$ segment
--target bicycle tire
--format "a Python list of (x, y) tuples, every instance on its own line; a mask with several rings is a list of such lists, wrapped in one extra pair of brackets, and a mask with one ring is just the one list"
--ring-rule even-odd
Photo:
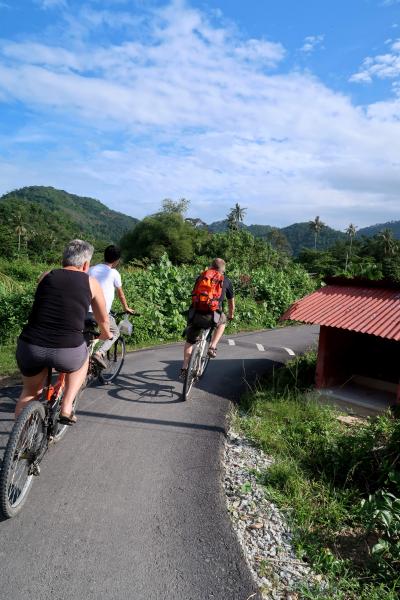
[(106, 359), (110, 365), (110, 369), (102, 369), (99, 374), (99, 379), (101, 383), (106, 384), (110, 383), (116, 379), (120, 372), (124, 363), (124, 360), (126, 351), (126, 347), (124, 337), (120, 336), (109, 350), (107, 353), (107, 357)]
[[(32, 485), (34, 476), (30, 471), (31, 464), (28, 458), (20, 458), (24, 452), (30, 451), (34, 451), (33, 442), (36, 446), (37, 451), (43, 443), (47, 443), (46, 437), (45, 408), (39, 401), (33, 401), (22, 411), (14, 425), (6, 447), (0, 474), (0, 510), (3, 516), (7, 518), (11, 518), (17, 515), (21, 510), (25, 503)], [(40, 426), (42, 437), (39, 442), (38, 438), (34, 439), (35, 433), (33, 432), (30, 440), (26, 442), (30, 445), (24, 449), (21, 439), (24, 434), (28, 436), (26, 429), (30, 420), (34, 418), (37, 415), (38, 430)], [(16, 462), (25, 461), (25, 465), (21, 465), (22, 470), (21, 475), (22, 479), (15, 485), (13, 479), (14, 467), (17, 452), (21, 452)], [(10, 495), (20, 491), (16, 497)]]
[(203, 362), (203, 363), (201, 371), (199, 375), (199, 380), (203, 377), (208, 366), (210, 361), (210, 357), (208, 354), (208, 349), (210, 345), (211, 341), (211, 336), (208, 336), (204, 348), (204, 356), (200, 357)]
[(182, 396), (184, 402), (188, 399), (196, 378), (195, 375), (195, 367), (196, 363), (199, 353), (199, 347), (197, 343), (193, 349), (190, 359), (184, 382)]

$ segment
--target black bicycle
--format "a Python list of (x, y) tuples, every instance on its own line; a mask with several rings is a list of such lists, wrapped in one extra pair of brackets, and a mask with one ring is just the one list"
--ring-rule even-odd
[[(108, 384), (115, 380), (119, 374), (124, 363), (126, 351), (126, 343), (124, 337), (124, 331), (120, 328), (120, 333), (118, 338), (104, 356), (106, 367), (101, 366), (92, 356), (93, 350), (90, 358), (86, 386), (96, 381), (100, 381), (103, 384)], [(95, 351), (97, 342), (98, 334), (96, 321), (88, 318), (85, 323), (85, 327), (84, 334), (87, 344), (92, 344)], [(141, 316), (137, 313), (132, 314), (123, 311), (119, 312), (111, 312), (110, 314), (116, 319), (125, 316)]]
[(210, 359), (208, 352), (212, 336), (212, 328), (203, 329), (196, 344), (194, 345), (185, 378), (183, 388), (183, 392), (182, 396), (184, 402), (188, 399), (193, 387), (203, 376), (209, 363)]

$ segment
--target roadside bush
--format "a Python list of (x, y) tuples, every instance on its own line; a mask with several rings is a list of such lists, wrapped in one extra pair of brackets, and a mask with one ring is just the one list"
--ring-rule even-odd
[(265, 379), (257, 391), (246, 396), (242, 403), (243, 414), (240, 424), (244, 432), (274, 458), (272, 466), (259, 476), (269, 498), (287, 511), (295, 536), (295, 543), (299, 557), (310, 561), (316, 570), (326, 574), (330, 587), (322, 593), (303, 590), (302, 597), (311, 599), (324, 598), (362, 599), (379, 598), (390, 600), (398, 597), (400, 589), (400, 421), (387, 414), (349, 426), (342, 423), (335, 408), (320, 405), (309, 390), (315, 368), (315, 353), (310, 353), (291, 362)]
[(7, 294), (0, 294), (0, 344), (4, 344), (13, 340), (20, 332), (23, 325), (27, 320), (32, 305), (34, 289), (33, 288), (19, 292), (15, 292)]

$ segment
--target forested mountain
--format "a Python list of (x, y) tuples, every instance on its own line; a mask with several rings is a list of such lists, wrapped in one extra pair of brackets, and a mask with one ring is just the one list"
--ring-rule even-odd
[(356, 235), (364, 235), (368, 237), (371, 237), (387, 229), (392, 231), (395, 238), (400, 240), (400, 221), (392, 221), (381, 224), (378, 224), (359, 229)]
[(92, 242), (105, 243), (118, 242), (122, 236), (136, 224), (138, 220), (121, 213), (111, 210), (99, 201), (88, 197), (81, 197), (51, 187), (33, 186), (19, 189), (4, 195), (0, 199), (0, 251), (4, 257), (22, 253), (34, 256), (47, 255), (52, 248), (57, 253), (66, 240), (76, 237), (87, 239)]
[[(314, 233), (309, 222), (305, 222), (301, 223), (298, 223), (285, 227), (280, 230), (286, 237), (294, 255), (298, 255), (302, 248), (314, 248), (315, 242)], [(317, 236), (317, 249), (326, 249), (331, 246), (337, 241), (346, 238), (345, 233), (331, 228), (325, 225)]]
[[(313, 232), (308, 221), (303, 223), (298, 223), (282, 228), (278, 228), (267, 225), (260, 225), (254, 224), (249, 226), (242, 224), (239, 226), (244, 228), (255, 236), (270, 241), (273, 245), (277, 245), (281, 248), (286, 247), (289, 253), (296, 255), (300, 252), (302, 248), (314, 248), (315, 241)], [(317, 244), (317, 249), (325, 249), (332, 245), (337, 241), (346, 237), (344, 233), (325, 226), (318, 235)], [(228, 220), (224, 220), (211, 223), (208, 227), (209, 231), (216, 233), (223, 232), (228, 230)]]
[[(97, 247), (111, 242), (118, 243), (125, 233), (133, 229), (138, 220), (110, 209), (96, 199), (78, 196), (52, 187), (32, 186), (16, 190), (0, 197), (0, 254), (5, 257), (23, 254), (34, 257), (47, 256), (51, 253), (58, 254), (65, 241), (74, 237), (81, 237), (97, 244)], [(240, 222), (236, 226), (247, 231), (256, 237), (268, 241), (277, 249), (297, 256), (303, 248), (313, 249), (316, 243), (317, 250), (325, 250), (339, 241), (348, 239), (345, 233), (324, 225), (318, 233), (316, 241), (314, 232), (309, 222), (296, 223), (283, 228), (255, 224), (247, 225)], [(395, 238), (400, 239), (400, 220), (363, 228), (357, 231), (356, 240), (363, 236), (372, 237), (385, 229), (391, 229)], [(198, 219), (186, 219), (196, 227), (207, 229), (212, 233), (221, 233), (228, 231), (228, 219), (217, 221), (207, 225)]]

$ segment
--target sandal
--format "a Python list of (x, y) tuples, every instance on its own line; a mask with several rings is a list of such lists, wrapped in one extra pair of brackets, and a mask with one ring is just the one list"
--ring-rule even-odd
[(217, 353), (217, 348), (210, 346), (208, 350), (208, 356), (211, 358), (215, 358)]
[(76, 416), (72, 413), (69, 415), (68, 415), (64, 413), (60, 413), (59, 418), (60, 419), (58, 419), (61, 424), (72, 426), (73, 425), (77, 422), (77, 420)]

